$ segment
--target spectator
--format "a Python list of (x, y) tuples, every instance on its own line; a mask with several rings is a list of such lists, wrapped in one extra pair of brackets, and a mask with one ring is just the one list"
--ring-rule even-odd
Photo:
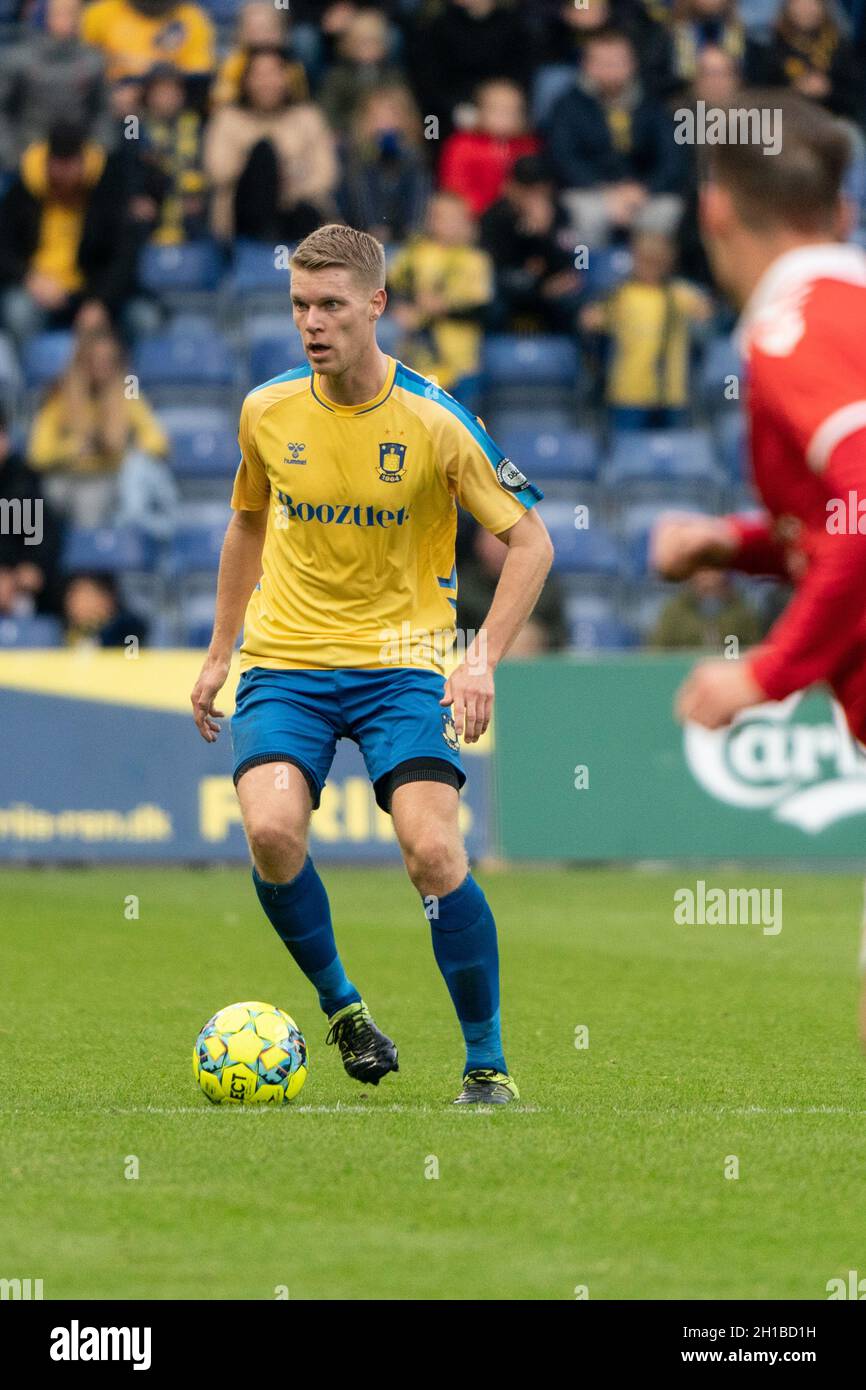
[(719, 570), (701, 569), (666, 603), (648, 639), (648, 646), (669, 650), (686, 649), (725, 650), (730, 638), (736, 637), (741, 648), (752, 646), (762, 638), (762, 627), (759, 615), (738, 592), (727, 573)]
[(591, 248), (603, 243), (610, 235), (637, 226), (669, 232), (675, 228), (682, 206), (679, 194), (685, 168), (680, 150), (674, 141), (672, 120), (666, 110), (653, 98), (646, 96), (638, 79), (634, 49), (627, 35), (614, 30), (598, 31), (588, 40), (575, 86), (558, 99), (551, 114), (549, 136), (550, 155), (580, 236)]
[(498, 197), (516, 159), (539, 152), (540, 141), (527, 130), (525, 99), (520, 87), (509, 81), (498, 79), (483, 83), (477, 94), (477, 124), (474, 129), (456, 132), (449, 137), (443, 149), (440, 170), (441, 188), (457, 193), (465, 199), (476, 216), (480, 216)]
[(204, 235), (206, 230), (205, 179), (203, 165), (201, 117), (196, 110), (187, 108), (185, 82), (177, 69), (165, 64), (154, 68), (144, 84), (142, 119), (140, 129), (141, 146), (164, 179), (158, 219), (153, 227), (152, 239), (159, 244), (175, 244)]
[(339, 43), (340, 58), (327, 72), (320, 89), (318, 100), (332, 127), (344, 134), (349, 128), (359, 101), (370, 90), (385, 84), (393, 85), (404, 81), (402, 70), (388, 60), (391, 41), (387, 20), (380, 10), (363, 9), (356, 12), (348, 22)]
[(123, 608), (115, 575), (108, 573), (94, 572), (77, 574), (69, 578), (64, 591), (63, 608), (66, 642), (70, 647), (123, 647), (132, 636), (140, 643), (147, 642), (148, 624), (141, 616)]
[(55, 613), (59, 611), (59, 575), (61, 528), (55, 512), (44, 498), (39, 477), (20, 454), (13, 452), (5, 410), (0, 407), (0, 497), (8, 507), (8, 515), (14, 516), (14, 509), (20, 508), (21, 524), (0, 530), (0, 612), (5, 616), (29, 616), (33, 613)]
[(789, 86), (825, 106), (836, 115), (858, 121), (862, 120), (864, 106), (863, 95), (864, 75), (853, 46), (844, 35), (831, 10), (828, 0), (783, 0), (774, 26), (767, 59), (766, 80), (769, 84)]
[(168, 441), (145, 399), (136, 393), (136, 382), (127, 376), (119, 342), (107, 328), (97, 326), (79, 331), (71, 365), (50, 392), (34, 421), (28, 450), (32, 466), (44, 473), (47, 496), (76, 526), (91, 527), (107, 524), (134, 524), (158, 540), (171, 533), (177, 491), (163, 461), (168, 451)]
[(454, 126), (461, 124), (480, 84), (491, 78), (509, 78), (527, 91), (531, 74), (532, 54), (531, 36), (527, 22), (519, 7), (513, 8), (494, 0), (446, 0), (444, 7), (430, 22), (418, 24), (413, 34), (411, 69), (417, 76), (419, 101), (423, 111), (438, 117), (440, 139), (446, 138)]
[(78, 122), (96, 139), (104, 141), (109, 131), (102, 56), (78, 38), (81, 0), (48, 0), (44, 31), (26, 31), (25, 37), (4, 54), (0, 68), (0, 167), (9, 170), (15, 169), (26, 147), (46, 138), (51, 125), (61, 118)]
[(2, 315), (5, 328), (20, 340), (42, 327), (69, 326), (84, 301), (99, 301), (115, 314), (123, 307), (133, 286), (135, 246), (128, 217), (127, 190), (121, 165), (101, 147), (86, 141), (81, 127), (72, 123), (54, 123), (47, 141), (30, 146), (23, 155), (18, 172), (0, 202), (0, 286), (4, 287)]
[(638, 58), (641, 79), (648, 91), (656, 95), (665, 91), (670, 85), (670, 57), (668, 33), (663, 23), (653, 16), (640, 0), (586, 0), (581, 4), (575, 4), (573, 0), (550, 0), (549, 9), (552, 16), (548, 19), (540, 61), (545, 65), (581, 62), (584, 49), (589, 38), (600, 30), (614, 26), (629, 36)]
[(298, 102), (306, 101), (309, 97), (309, 85), (303, 64), (294, 57), (289, 36), (289, 17), (285, 10), (277, 8), (266, 0), (250, 0), (243, 5), (238, 18), (234, 46), (223, 61), (211, 94), (212, 108), (236, 102), (239, 98), (242, 77), (250, 55), (263, 48), (281, 50), (286, 58), (288, 91), (292, 100)]
[(281, 50), (260, 50), (249, 55), (237, 103), (219, 109), (208, 124), (205, 139), (205, 170), (213, 190), (211, 223), (214, 234), (225, 241), (237, 236), (273, 242), (300, 240), (332, 213), (338, 170), (334, 139), (319, 109), (310, 102), (294, 102), (290, 96), (289, 69)]
[(568, 231), (568, 218), (556, 195), (551, 173), (545, 162), (537, 156), (523, 156), (516, 161), (499, 200), (487, 210), (481, 220), (481, 243), (496, 268), (495, 324), (497, 331), (531, 329), (564, 333), (574, 328), (577, 296), (580, 290), (580, 278), (574, 267), (573, 238)]
[(642, 232), (633, 239), (634, 264), (631, 275), (618, 286), (604, 302), (587, 305), (580, 315), (583, 328), (609, 337), (611, 353), (607, 376), (606, 398), (614, 428), (669, 428), (685, 423), (688, 398), (689, 326), (709, 319), (712, 309), (710, 298), (697, 288), (672, 276), (673, 243), (659, 233)]
[[(678, 227), (679, 265), (684, 276), (711, 290), (713, 285), (711, 272), (700, 233), (698, 210), (700, 177), (699, 160), (699, 147), (691, 144), (682, 147), (686, 168), (683, 185), (684, 211)], [(708, 45), (701, 49), (697, 59), (694, 82), (685, 102), (695, 110), (699, 101), (703, 101), (707, 109), (715, 108), (728, 109), (737, 104), (740, 81), (740, 72), (735, 59), (723, 49)]]
[(202, 8), (187, 0), (116, 0), (95, 0), (83, 10), (81, 33), (84, 42), (104, 51), (109, 81), (113, 82), (128, 77), (142, 77), (159, 62), (170, 62), (181, 71), (201, 84), (206, 84), (215, 67), (215, 43), (213, 26)]
[(670, 15), (670, 63), (673, 88), (683, 92), (695, 79), (699, 55), (706, 46), (721, 48), (741, 70), (747, 82), (763, 79), (764, 53), (762, 45), (750, 38), (737, 12), (737, 0), (673, 0)]
[(338, 201), (341, 210), (349, 225), (367, 231), (385, 243), (398, 242), (418, 233), (422, 225), (430, 189), (430, 177), (424, 160), (420, 118), (408, 87), (398, 85), (374, 89), (361, 99), (344, 154), (344, 173)]
[[(508, 548), (497, 536), (476, 525), (469, 541), (469, 555), (459, 564), (459, 581), (457, 603), (457, 623), (468, 644), (473, 634), (479, 632), (489, 611), (496, 585), (500, 576)], [(562, 593), (556, 576), (549, 576), (531, 617), (508, 652), (509, 659), (529, 659), (550, 651), (560, 650), (567, 645), (567, 634)]]
[(465, 377), (478, 373), (480, 363), (483, 315), (493, 296), (493, 268), (488, 255), (474, 244), (476, 228), (467, 205), (458, 195), (438, 192), (430, 201), (425, 233), (398, 253), (391, 268), (390, 283), (396, 301), (392, 312), (407, 336), (399, 355), (418, 372), (435, 377), (439, 384), (449, 390)]

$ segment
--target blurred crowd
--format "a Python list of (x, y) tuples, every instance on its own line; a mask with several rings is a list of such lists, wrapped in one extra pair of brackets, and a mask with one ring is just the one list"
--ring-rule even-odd
[[(558, 342), (576, 354), (581, 385), (570, 405), (576, 425), (593, 425), (602, 461), (612, 440), (634, 433), (705, 428), (694, 380), (699, 354), (731, 329), (730, 311), (716, 299), (696, 229), (697, 151), (675, 139), (675, 110), (734, 105), (744, 82), (793, 88), (844, 120), (851, 137), (851, 236), (863, 222), (866, 25), (860, 0), (601, 0), (387, 0), (318, 0), (176, 3), (171, 0), (0, 0), (0, 483), (1, 495), (43, 499), (46, 537), (36, 559), (10, 536), (0, 537), (0, 618), (55, 617), (68, 637), (110, 642), (133, 624), (116, 572), (69, 568), (62, 536), (106, 527), (135, 530), (156, 553), (196, 516), (196, 501), (175, 476), (171, 433), (131, 364), (140, 345), (172, 330), (176, 306), (141, 269), (152, 248), (211, 248), (221, 281), (241, 246), (276, 254), (325, 221), (345, 220), (386, 243), (389, 266), (389, 349), (496, 424), (497, 399), (488, 418), (487, 346), (494, 340)], [(666, 609), (661, 598), (636, 637), (664, 646), (717, 645), (719, 629), (757, 639), (766, 619), (747, 595), (699, 580)], [(562, 575), (552, 586), (522, 641), (525, 654), (577, 645), (596, 596)], [(464, 519), (460, 531), (462, 626), (478, 626), (502, 562), (496, 547)], [(58, 342), (65, 334), (55, 376), (35, 385), (25, 366), (34, 343)], [(570, 425), (561, 395), (547, 414), (537, 424), (546, 436)], [(629, 645), (625, 621), (609, 644)], [(276, 298), (263, 308), (286, 314), (288, 305)]]

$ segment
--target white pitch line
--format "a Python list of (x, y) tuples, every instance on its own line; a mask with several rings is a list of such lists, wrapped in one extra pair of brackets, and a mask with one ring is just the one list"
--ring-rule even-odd
[[(832, 1115), (858, 1117), (866, 1116), (866, 1109), (837, 1106), (788, 1107), (732, 1106), (662, 1109), (582, 1109), (578, 1107), (544, 1107), (521, 1104), (507, 1108), (511, 1114), (527, 1114), (566, 1115), (589, 1121), (611, 1117), (635, 1119), (710, 1118), (761, 1116), (799, 1116)], [(440, 1105), (368, 1104), (296, 1104), (291, 1102), (284, 1106), (260, 1105), (225, 1106), (226, 1110), (261, 1115), (273, 1110), (302, 1114), (362, 1114), (371, 1116), (379, 1114), (437, 1114), (452, 1113), (447, 1101)], [(207, 1116), (218, 1107), (209, 1104), (171, 1107), (142, 1106), (138, 1107), (107, 1107), (73, 1112), (51, 1111), (53, 1117), (65, 1113), (111, 1116), (153, 1115), (157, 1116), (190, 1115)], [(0, 1114), (35, 1116), (40, 1113), (24, 1107), (0, 1107)], [(503, 1108), (489, 1104), (462, 1108), (463, 1112), (490, 1114)]]

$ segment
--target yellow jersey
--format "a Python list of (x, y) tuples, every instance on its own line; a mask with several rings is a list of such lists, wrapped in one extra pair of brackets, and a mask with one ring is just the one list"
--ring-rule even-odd
[(454, 638), (457, 583), (455, 564), (456, 502), (466, 508), (484, 528), (499, 534), (511, 528), (542, 495), (492, 441), (478, 419), (435, 384), (389, 357), (386, 379), (376, 398), (354, 406), (336, 404), (325, 396), (325, 382), (306, 365), (255, 388), (243, 402), (239, 432), (241, 457), (231, 498), (235, 510), (269, 510), (260, 579), (246, 610), (240, 667), (323, 669), (410, 666), (443, 671)]
[(606, 306), (606, 327), (613, 340), (613, 356), (608, 379), (607, 396), (609, 404), (630, 407), (684, 407), (688, 400), (689, 324), (702, 308), (703, 296), (685, 281), (674, 280), (663, 286), (626, 281), (614, 291)]
[(215, 65), (215, 34), (210, 19), (196, 3), (179, 3), (166, 14), (150, 16), (137, 10), (125, 0), (96, 0), (83, 10), (79, 32), (84, 42), (103, 49), (106, 56), (107, 78), (112, 82), (128, 77), (141, 77), (158, 63), (167, 63), (188, 74), (203, 74), (212, 71)]

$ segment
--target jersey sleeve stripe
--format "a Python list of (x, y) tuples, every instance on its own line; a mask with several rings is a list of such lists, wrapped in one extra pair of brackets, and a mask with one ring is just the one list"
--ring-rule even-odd
[[(495, 473), (506, 456), (479, 424), (475, 416), (465, 407), (436, 384), (414, 372), (399, 362), (395, 379), (396, 385), (415, 395), (422, 396), (446, 410), (462, 423), (486, 457)], [(528, 510), (544, 498), (542, 491), (528, 481), (521, 491), (509, 493)]]
[(828, 416), (812, 435), (807, 447), (806, 454), (807, 462), (813, 471), (820, 472), (825, 469), (834, 450), (848, 436), (866, 427), (866, 398), (845, 405)]

